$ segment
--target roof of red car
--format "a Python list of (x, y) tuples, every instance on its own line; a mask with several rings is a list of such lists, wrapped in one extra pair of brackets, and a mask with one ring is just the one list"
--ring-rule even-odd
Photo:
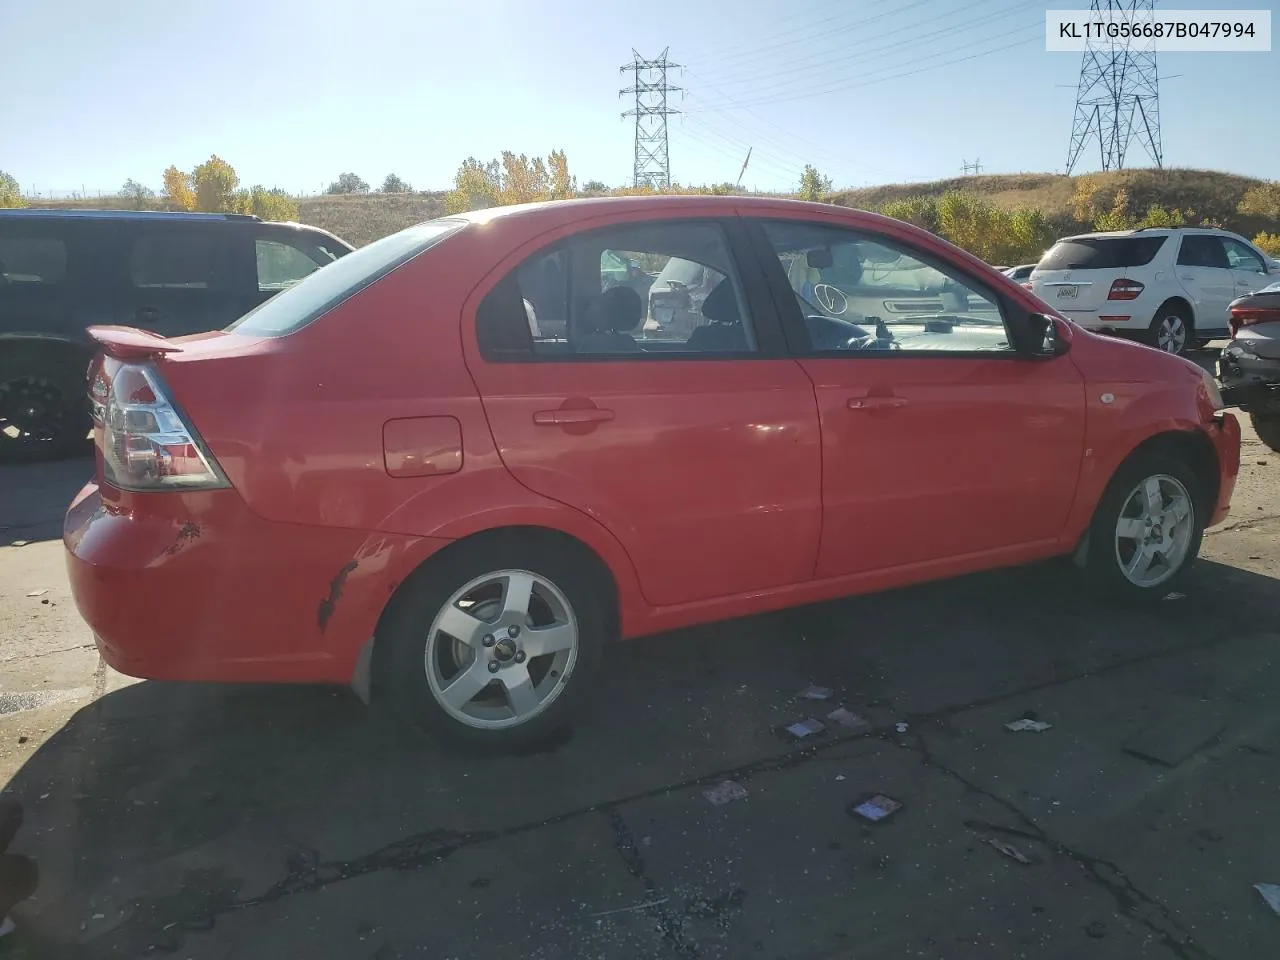
[(806, 209), (816, 212), (851, 214), (874, 218), (879, 216), (844, 206), (782, 198), (750, 196), (697, 195), (654, 195), (580, 198), (493, 207), (451, 215), (452, 218), (467, 219), (476, 222), (487, 222), (493, 219), (531, 215), (538, 216), (551, 211), (571, 213), (577, 216), (608, 213), (621, 213), (668, 208), (693, 207), (700, 208), (723, 207), (727, 216), (733, 210), (789, 210), (795, 212)]

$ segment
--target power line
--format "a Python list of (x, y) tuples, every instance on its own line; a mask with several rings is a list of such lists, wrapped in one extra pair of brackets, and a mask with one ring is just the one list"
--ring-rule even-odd
[[(1158, 70), (1154, 40), (1134, 50), (1129, 40), (1087, 38), (1080, 72), (1066, 172), (1071, 173), (1089, 141), (1097, 137), (1102, 170), (1123, 169), (1128, 148), (1136, 136), (1157, 168), (1162, 167), (1162, 144), (1159, 110)], [(1126, 21), (1150, 18), (1154, 13), (1154, 0), (1092, 0), (1091, 20), (1101, 20), (1119, 15)]]
[(632, 86), (619, 91), (619, 96), (633, 93), (635, 106), (622, 114), (623, 118), (635, 117), (633, 187), (648, 186), (658, 189), (670, 187), (670, 167), (667, 116), (680, 112), (668, 108), (668, 94), (682, 89), (667, 84), (667, 73), (670, 68), (680, 66), (667, 61), (668, 48), (664, 48), (660, 57), (651, 60), (643, 58), (633, 49), (633, 62), (621, 67), (620, 72), (633, 71), (634, 81)]
[[(970, 61), (1043, 40), (1043, 28), (1038, 24), (1022, 27), (997, 36), (1005, 36), (1022, 32), (1033, 25), (1039, 34), (1035, 37), (1028, 38), (960, 57), (942, 61), (913, 70), (858, 82), (842, 82), (826, 87), (781, 97), (768, 97), (749, 101), (727, 109), (746, 109), (755, 106), (796, 101), (824, 95), (828, 93), (860, 88), (892, 80), (905, 78), (956, 64)], [(903, 63), (898, 66), (930, 60), (931, 56)], [(856, 81), (862, 79), (856, 75), (845, 79)]]

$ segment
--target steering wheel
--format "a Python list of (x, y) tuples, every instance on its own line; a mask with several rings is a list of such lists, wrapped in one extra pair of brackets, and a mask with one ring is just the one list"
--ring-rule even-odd
[(844, 314), (849, 306), (846, 296), (838, 288), (826, 283), (818, 283), (813, 289), (813, 297), (823, 309), (838, 316)]

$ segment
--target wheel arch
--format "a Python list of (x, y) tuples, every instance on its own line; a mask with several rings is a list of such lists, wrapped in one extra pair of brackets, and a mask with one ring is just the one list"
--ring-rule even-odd
[(351, 683), (362, 700), (369, 702), (382, 694), (380, 679), (384, 665), (380, 651), (386, 651), (386, 644), (379, 645), (379, 637), (385, 635), (386, 625), (422, 581), (448, 569), (462, 552), (525, 546), (534, 543), (555, 549), (573, 557), (591, 580), (591, 587), (604, 598), (611, 636), (617, 636), (621, 629), (621, 610), (620, 587), (613, 570), (601, 555), (583, 540), (567, 532), (550, 527), (524, 524), (492, 527), (455, 540), (423, 561), (399, 583), (380, 613), (372, 635), (365, 643), (358, 657)]
[(1194, 308), (1190, 301), (1182, 295), (1176, 294), (1164, 299), (1156, 310), (1156, 315), (1152, 320), (1158, 320), (1161, 313), (1171, 306), (1175, 307), (1183, 313), (1190, 325), (1190, 329), (1193, 334), (1197, 325)]

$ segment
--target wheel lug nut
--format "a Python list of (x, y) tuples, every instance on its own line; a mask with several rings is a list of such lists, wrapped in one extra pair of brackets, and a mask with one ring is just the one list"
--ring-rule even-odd
[(487, 647), (491, 647), (495, 644), (495, 639), (493, 635), (489, 634), (490, 635), (485, 635), (482, 639), (483, 646)]
[(519, 635), (520, 631), (520, 627), (514, 624), (508, 627), (507, 632), (508, 637), (515, 638)]
[(525, 652), (521, 650), (517, 652), (514, 658), (516, 663), (522, 663), (526, 660), (526, 656)]
[(496, 673), (500, 668), (500, 664), (495, 660), (491, 660), (488, 664), (488, 669), (490, 673)]

